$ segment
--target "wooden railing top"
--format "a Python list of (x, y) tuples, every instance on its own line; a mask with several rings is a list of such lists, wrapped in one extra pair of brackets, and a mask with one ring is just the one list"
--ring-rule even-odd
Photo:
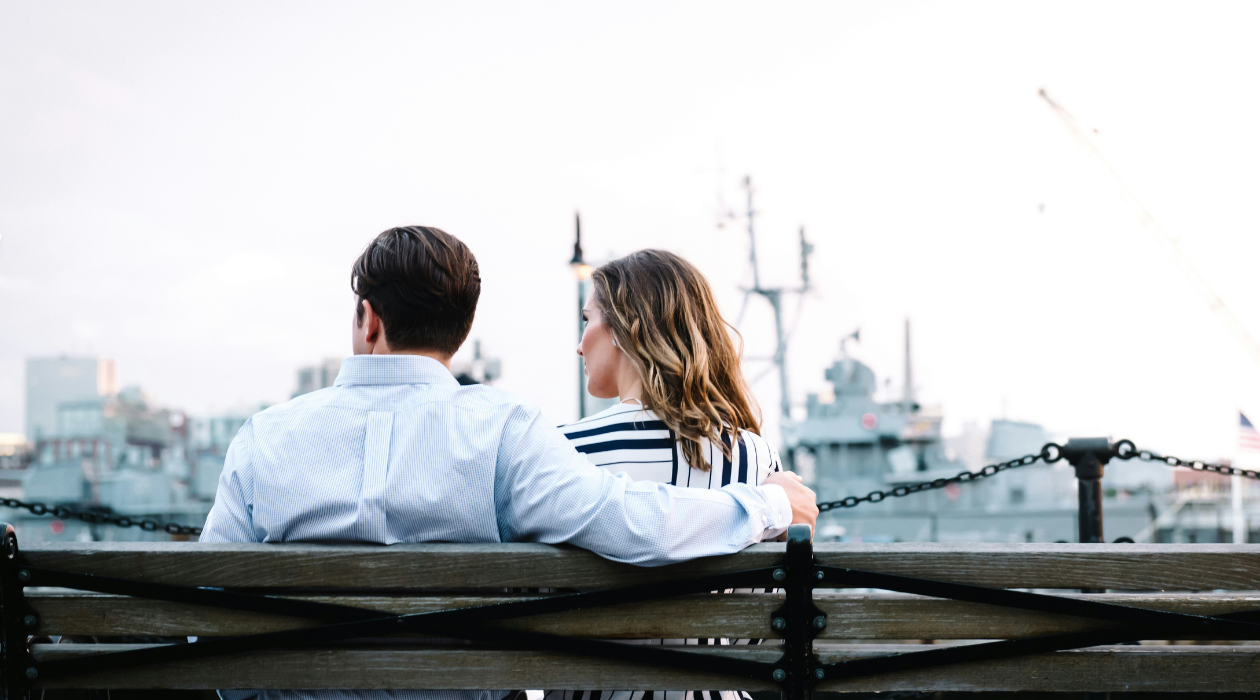
[[(410, 544), (406, 545), (316, 544), (102, 543), (43, 544), (22, 550), (31, 566), (183, 585), (246, 587), (439, 588), (556, 587), (598, 588), (771, 566), (783, 556), (784, 544), (757, 544), (738, 554), (654, 568), (618, 564), (573, 547), (523, 543), (501, 544)], [(994, 587), (1017, 588), (1097, 588), (1137, 590), (1260, 590), (1260, 546), (1219, 544), (1074, 544), (816, 543), (814, 552), (820, 564)]]

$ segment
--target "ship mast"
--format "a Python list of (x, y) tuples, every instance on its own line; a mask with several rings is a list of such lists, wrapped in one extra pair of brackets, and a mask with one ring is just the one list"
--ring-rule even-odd
[(782, 301), (784, 294), (798, 294), (802, 295), (811, 289), (808, 268), (808, 257), (813, 251), (813, 245), (806, 240), (803, 225), (799, 231), (801, 266), (801, 283), (799, 287), (788, 288), (782, 287), (763, 287), (760, 281), (755, 232), (755, 221), (756, 211), (753, 205), (753, 189), (750, 176), (746, 176), (742, 182), (746, 193), (746, 207), (747, 229), (749, 240), (750, 262), (753, 274), (753, 286), (745, 289), (745, 307), (749, 296), (754, 294), (765, 298), (773, 310), (776, 336), (775, 350), (771, 360), (776, 366), (779, 377), (781, 414), (784, 419), (790, 419), (791, 404), (786, 362), (787, 336), (784, 331)]

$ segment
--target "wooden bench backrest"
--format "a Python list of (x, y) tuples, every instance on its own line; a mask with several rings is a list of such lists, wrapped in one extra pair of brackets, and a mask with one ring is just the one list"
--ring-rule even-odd
[[(579, 549), (529, 544), (484, 545), (450, 544), (380, 546), (292, 544), (86, 543), (22, 550), (26, 562), (33, 567), (169, 584), (283, 592), (302, 587), (302, 598), (402, 613), (448, 609), (521, 598), (507, 588), (602, 589), (773, 566), (783, 558), (783, 544), (759, 544), (739, 554), (659, 568), (643, 568), (613, 563)], [(1260, 547), (1227, 545), (1155, 545), (823, 544), (814, 546), (818, 564), (999, 588), (1148, 591), (1144, 593), (1062, 594), (1180, 612), (1218, 614), (1259, 608), (1260, 574)], [(35, 682), (37, 687), (327, 688), (469, 688), (674, 689), (707, 688), (778, 689), (772, 681), (751, 681), (544, 652), (402, 647), (280, 650)], [(1260, 682), (1243, 647), (1139, 647), (1078, 651), (823, 683), (820, 690), (1204, 690), (1259, 691)], [(830, 660), (888, 653), (890, 641), (1000, 639), (1097, 629), (1114, 623), (894, 593), (821, 590), (813, 598), (830, 622), (818, 635), (817, 653)], [(591, 638), (775, 638), (769, 619), (783, 601), (779, 594), (699, 595), (504, 621), (503, 627)], [(107, 636), (232, 636), (319, 625), (313, 621), (122, 596), (28, 589), (25, 598), (40, 620), (36, 635)], [(78, 644), (37, 647), (35, 657), (49, 659), (96, 650)], [(781, 651), (770, 645), (716, 652), (773, 662)]]
[[(461, 588), (535, 587), (605, 588), (775, 565), (783, 556), (784, 544), (757, 544), (738, 554), (652, 568), (618, 564), (578, 548), (533, 544), (422, 544), (385, 546), (297, 544), (99, 543), (45, 544), (22, 552), (33, 566), (174, 584), (250, 588), (321, 586), (355, 588), (397, 588), (428, 587)], [(818, 543), (813, 546), (819, 564), (1001, 588), (1173, 590), (1260, 590), (1260, 546), (1217, 544), (958, 544), (924, 543), (868, 544)]]

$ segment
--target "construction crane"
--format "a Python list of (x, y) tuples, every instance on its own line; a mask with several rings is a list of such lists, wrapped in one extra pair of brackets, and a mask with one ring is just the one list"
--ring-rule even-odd
[(1081, 149), (1098, 160), (1129, 202), (1136, 207), (1140, 224), (1157, 239), (1203, 298), (1209, 308), (1233, 336), (1256, 364), (1260, 366), (1260, 344), (1241, 321), (1226, 304), (1207, 279), (1193, 264), (1180, 248), (1179, 239), (1163, 229), (1146, 206), (1125, 182), (1095, 143), (1091, 136), (1064, 107), (1049, 96), (1043, 87), (1038, 94), (1049, 106), (1070, 136)]

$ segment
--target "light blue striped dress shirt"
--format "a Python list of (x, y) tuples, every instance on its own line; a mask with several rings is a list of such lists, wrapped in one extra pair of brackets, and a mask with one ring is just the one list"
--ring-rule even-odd
[[(485, 386), (461, 386), (441, 363), (429, 358), (409, 355), (358, 355), (345, 360), (333, 387), (307, 394), (252, 416), (232, 441), (201, 542), (355, 541), (388, 544), (410, 542), (512, 542), (572, 543), (614, 560), (648, 566), (734, 552), (783, 532), (791, 521), (790, 504), (782, 487), (733, 484), (719, 490), (685, 489), (654, 482), (638, 482), (591, 465), (536, 408), (504, 392)], [(403, 692), (263, 692), (262, 698), (402, 697), (450, 700), (496, 699), (501, 694), (466, 691)]]

